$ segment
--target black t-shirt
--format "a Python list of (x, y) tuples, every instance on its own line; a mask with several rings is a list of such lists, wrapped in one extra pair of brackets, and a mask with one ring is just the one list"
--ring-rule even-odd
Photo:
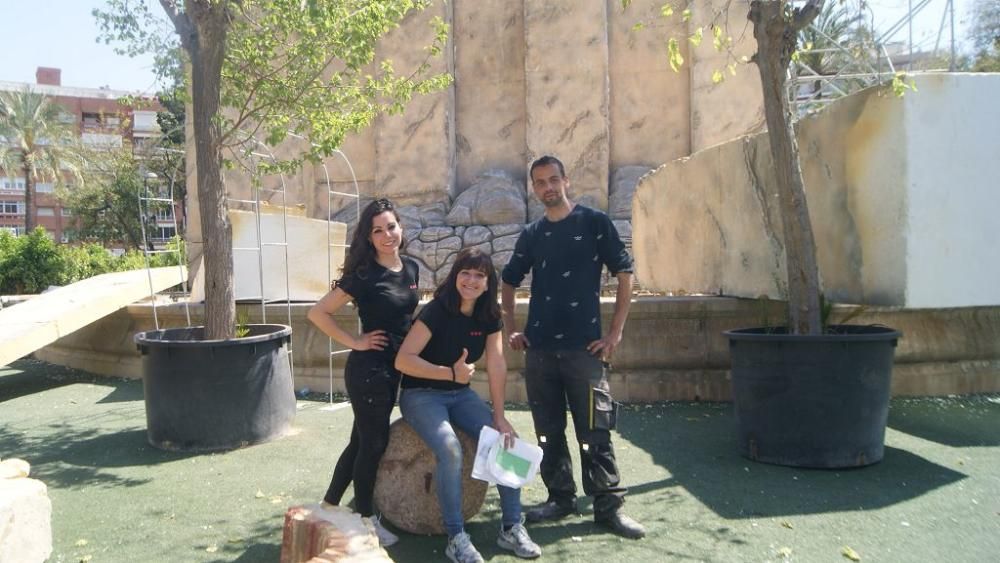
[(412, 324), (412, 315), (419, 301), (418, 286), (419, 267), (414, 260), (404, 256), (402, 260), (403, 268), (397, 273), (373, 262), (363, 273), (355, 272), (338, 280), (337, 286), (352, 297), (357, 307), (363, 331), (385, 330), (391, 343), (385, 350), (394, 356)]
[[(474, 363), (483, 355), (487, 336), (501, 330), (503, 324), (499, 318), (492, 324), (480, 323), (472, 317), (468, 317), (460, 313), (456, 314), (449, 313), (443, 304), (439, 300), (435, 299), (423, 307), (417, 318), (425, 324), (433, 335), (419, 355), (423, 359), (435, 365), (450, 367), (458, 360), (464, 347), (468, 352), (466, 363)], [(433, 380), (403, 374), (401, 384), (402, 388), (429, 388), (447, 390), (460, 389), (469, 385), (446, 380)]]
[(514, 253), (502, 273), (503, 281), (517, 288), (528, 272), (532, 273), (531, 292), (528, 317), (524, 332), (533, 349), (581, 349), (602, 336), (599, 300), (601, 272), (605, 264), (612, 274), (632, 271), (633, 263), (613, 223), (605, 213), (577, 204), (568, 216), (554, 223), (544, 217), (526, 227), (516, 242)]

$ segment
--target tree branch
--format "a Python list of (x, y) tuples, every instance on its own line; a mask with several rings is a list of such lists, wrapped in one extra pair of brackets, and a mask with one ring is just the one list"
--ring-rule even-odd
[(809, 0), (804, 7), (794, 9), (793, 19), (790, 24), (793, 30), (796, 34), (811, 23), (822, 11), (825, 0)]

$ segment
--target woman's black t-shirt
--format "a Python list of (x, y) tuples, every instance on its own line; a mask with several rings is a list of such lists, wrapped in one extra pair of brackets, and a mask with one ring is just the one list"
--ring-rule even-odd
[(419, 267), (413, 259), (404, 256), (400, 258), (404, 267), (397, 273), (374, 262), (362, 273), (354, 272), (337, 281), (337, 286), (352, 297), (357, 307), (363, 331), (384, 330), (391, 341), (384, 351), (395, 356), (402, 341), (411, 326), (413, 313), (419, 300), (418, 287)]
[[(455, 314), (449, 313), (441, 301), (435, 299), (423, 307), (417, 318), (425, 324), (431, 332), (431, 338), (419, 355), (423, 359), (435, 365), (450, 367), (458, 360), (464, 347), (468, 352), (466, 363), (473, 363), (483, 355), (487, 336), (501, 330), (502, 322), (499, 318), (494, 323), (486, 324), (459, 313)], [(445, 380), (433, 380), (403, 374), (401, 384), (402, 388), (428, 388), (446, 390), (460, 389), (469, 385)]]

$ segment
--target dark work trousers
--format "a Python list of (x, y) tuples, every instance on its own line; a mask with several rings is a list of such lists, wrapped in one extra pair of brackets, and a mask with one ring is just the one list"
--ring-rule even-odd
[(525, 360), (525, 377), (527, 394), (539, 443), (544, 453), (540, 469), (541, 476), (548, 490), (549, 500), (562, 504), (575, 504), (576, 488), (574, 480), (572, 463), (566, 439), (566, 407), (568, 402), (580, 450), (583, 489), (585, 494), (594, 496), (594, 517), (598, 520), (606, 518), (623, 505), (626, 489), (619, 486), (620, 478), (609, 431), (614, 428), (616, 415), (602, 361), (585, 350), (535, 350), (528, 348)]
[(345, 383), (354, 416), (354, 422), (349, 443), (340, 456), (324, 500), (337, 506), (349, 484), (354, 482), (355, 510), (362, 516), (370, 516), (374, 513), (373, 496), (378, 464), (388, 444), (390, 414), (395, 404), (400, 375), (394, 367), (395, 351), (351, 351), (348, 357), (345, 368)]

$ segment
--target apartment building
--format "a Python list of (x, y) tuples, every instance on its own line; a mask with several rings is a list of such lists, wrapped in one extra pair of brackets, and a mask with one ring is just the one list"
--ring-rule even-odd
[[(154, 99), (144, 99), (142, 104), (132, 107), (120, 103), (120, 99), (136, 93), (121, 90), (65, 86), (61, 85), (61, 70), (57, 68), (37, 67), (35, 84), (0, 80), (0, 91), (23, 91), (26, 87), (52, 98), (65, 109), (65, 119), (74, 122), (83, 141), (91, 146), (112, 148), (131, 147), (134, 151), (161, 134), (155, 115), (164, 108)], [(19, 170), (0, 170), (0, 228), (19, 235), (23, 234), (25, 226), (24, 178)], [(56, 241), (67, 242), (66, 230), (73, 225), (73, 218), (54, 195), (54, 183), (39, 181), (35, 186), (35, 224), (44, 227)], [(173, 231), (172, 223), (163, 227)], [(171, 231), (164, 237), (174, 236)]]

